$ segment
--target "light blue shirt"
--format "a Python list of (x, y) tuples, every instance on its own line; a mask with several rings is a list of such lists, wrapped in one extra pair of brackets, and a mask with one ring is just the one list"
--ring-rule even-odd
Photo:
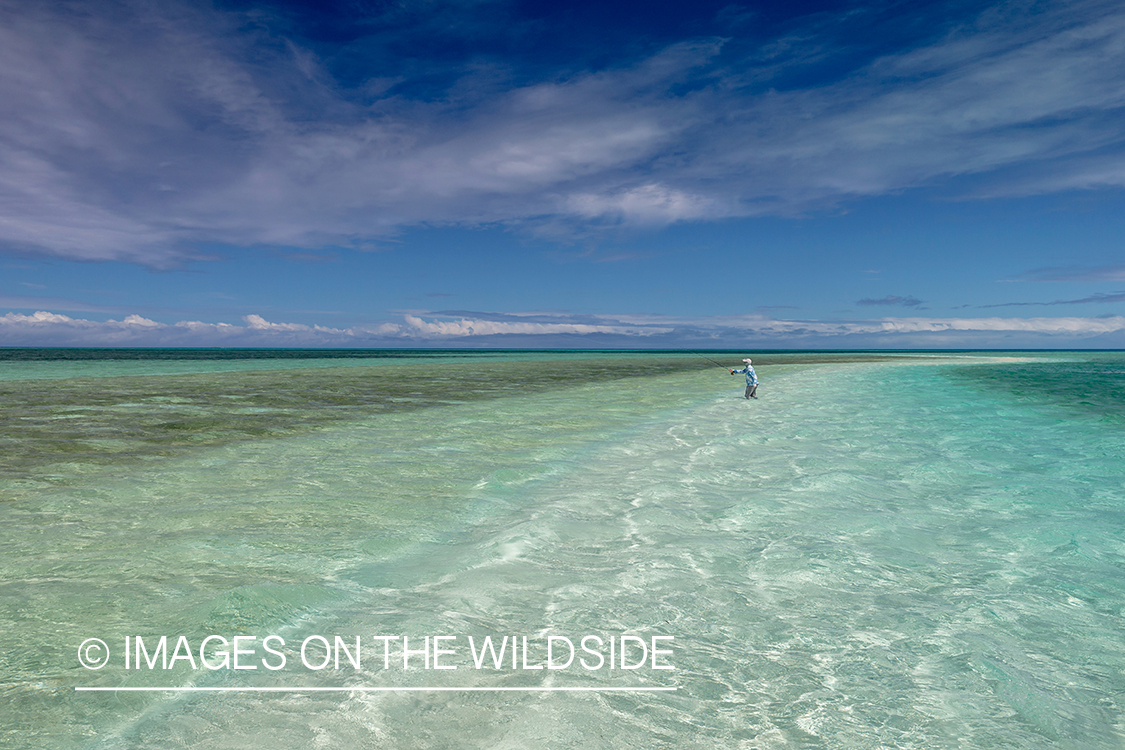
[(742, 370), (733, 370), (732, 374), (736, 373), (745, 374), (747, 386), (758, 385), (758, 379), (753, 367), (748, 363)]

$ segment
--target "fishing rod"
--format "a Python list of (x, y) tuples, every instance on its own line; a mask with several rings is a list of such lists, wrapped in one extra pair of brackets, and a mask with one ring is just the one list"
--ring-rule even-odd
[(697, 352), (692, 351), (692, 353), (718, 366), (728, 370), (733, 369), (716, 361)]

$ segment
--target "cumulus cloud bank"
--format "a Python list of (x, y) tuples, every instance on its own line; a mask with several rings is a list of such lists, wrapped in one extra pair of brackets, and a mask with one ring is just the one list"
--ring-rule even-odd
[(244, 316), (242, 325), (187, 321), (165, 324), (134, 314), (118, 320), (97, 321), (41, 311), (29, 315), (10, 313), (0, 317), (0, 346), (172, 346), (341, 347), (345, 348), (478, 345), (587, 347), (604, 343), (642, 349), (689, 343), (702, 347), (739, 346), (750, 343), (780, 347), (848, 346), (857, 341), (884, 347), (928, 345), (991, 348), (1007, 345), (1069, 346), (1113, 336), (1125, 341), (1125, 317), (991, 318), (892, 318), (831, 321), (789, 320), (757, 316), (721, 318), (673, 318), (662, 316), (575, 316), (541, 313), (507, 314), (405, 315), (402, 322), (342, 328), (271, 322), (258, 315)]
[(109, 0), (95, 4), (0, 2), (0, 242), (8, 251), (85, 260), (123, 260), (161, 268), (204, 255), (205, 243), (360, 246), (414, 224), (613, 226), (802, 212), (853, 198), (937, 183), (953, 175), (979, 175), (981, 194), (1010, 195), (1125, 184), (1125, 88), (1125, 9), (1096, 0), (1059, 4), (997, 20), (986, 14), (935, 43), (866, 61), (845, 76), (800, 87), (781, 85), (818, 45), (815, 28), (784, 43), (733, 53), (726, 39), (692, 39), (595, 71), (552, 71), (506, 84), (496, 65), (461, 70), (441, 93), (411, 97), (406, 86), (374, 76), (357, 84), (335, 80), (319, 53), (282, 36), (263, 19), (192, 3)]

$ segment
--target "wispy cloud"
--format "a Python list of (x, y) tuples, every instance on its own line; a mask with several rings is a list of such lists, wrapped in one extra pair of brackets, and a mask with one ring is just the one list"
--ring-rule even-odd
[(411, 224), (502, 224), (519, 227), (651, 225), (739, 216), (792, 214), (970, 174), (988, 176), (987, 193), (1005, 195), (1125, 185), (1125, 92), (1119, 81), (1125, 61), (1125, 10), (1102, 0), (1066, 3), (997, 21), (986, 14), (927, 47), (886, 54), (837, 80), (791, 89), (774, 85), (785, 74), (824, 56), (813, 28), (778, 45), (725, 56), (723, 39), (688, 39), (642, 58), (622, 58), (601, 71), (551, 71), (510, 83), (497, 64), (443, 71), (447, 88), (411, 97), (411, 75), (432, 76), (403, 69), (351, 88), (335, 80), (318, 54), (278, 35), (262, 13), (253, 18), (193, 3), (123, 1), (88, 8), (61, 3), (4, 3), (0, 8), (0, 246), (9, 251), (86, 260), (121, 260), (162, 267), (205, 255), (203, 244), (364, 247)]
[(607, 219), (638, 224), (654, 223), (661, 224), (682, 220), (724, 216), (730, 214), (729, 208), (701, 195), (695, 195), (659, 184), (653, 183), (605, 193), (582, 193), (570, 195), (565, 204), (566, 212), (587, 219)]
[(97, 305), (61, 297), (14, 295), (0, 293), (0, 308), (5, 308), (13, 310), (36, 310), (44, 307), (71, 312), (88, 312), (108, 314), (115, 314), (128, 313), (128, 309), (120, 307)]
[(1035, 269), (1009, 281), (1048, 282), (1120, 282), (1125, 281), (1125, 265), (1120, 264), (1094, 267), (1067, 266)]
[(1047, 302), (1018, 302), (981, 305), (977, 307), (981, 308), (1016, 307), (1019, 306), (1042, 306), (1071, 305), (1097, 303), (1104, 303), (1125, 302), (1125, 292), (1109, 293), (1096, 293), (1083, 298), (1067, 300), (1058, 300)]
[(866, 298), (857, 301), (856, 304), (862, 306), (894, 306), (915, 307), (921, 305), (925, 301), (917, 299), (912, 296), (905, 297), (889, 295), (883, 298), (875, 299)]

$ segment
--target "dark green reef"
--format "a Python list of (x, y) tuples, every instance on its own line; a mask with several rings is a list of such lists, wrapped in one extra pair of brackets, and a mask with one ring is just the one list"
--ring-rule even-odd
[[(185, 374), (0, 380), (0, 477), (60, 481), (82, 465), (122, 465), (176, 454), (192, 448), (297, 434), (344, 420), (524, 394), (532, 394), (627, 378), (643, 379), (662, 375), (719, 368), (701, 355), (682, 352), (537, 352), (445, 350), (433, 351), (162, 349), (0, 349), (0, 362), (55, 362), (82, 363), (259, 360), (263, 369)], [(878, 361), (904, 356), (867, 353), (779, 353), (754, 356), (756, 367)], [(285, 360), (321, 360), (326, 366), (275, 369)], [(707, 356), (736, 364), (743, 352), (707, 352)], [(345, 366), (338, 360), (380, 360)]]

